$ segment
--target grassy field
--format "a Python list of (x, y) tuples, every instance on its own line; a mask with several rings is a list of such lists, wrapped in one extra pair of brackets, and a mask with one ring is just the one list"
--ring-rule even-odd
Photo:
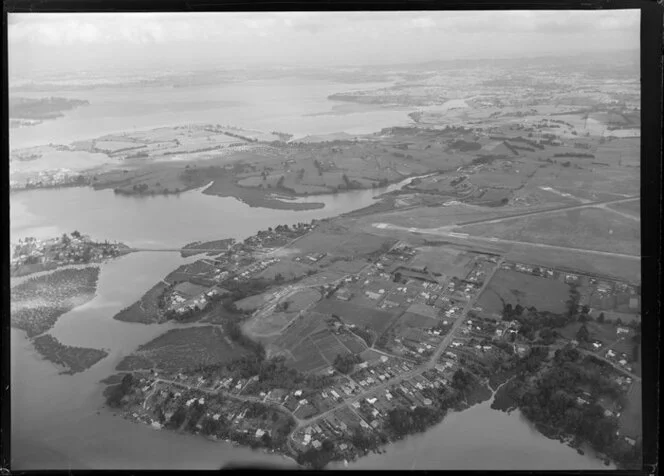
[(407, 227), (434, 228), (446, 225), (451, 225), (468, 221), (500, 217), (505, 215), (505, 211), (501, 209), (495, 209), (463, 204), (454, 205), (435, 207), (424, 207), (405, 210), (399, 210), (383, 213), (378, 213), (371, 216), (370, 221), (365, 218), (356, 218), (361, 221), (358, 225), (367, 229), (368, 231), (373, 229), (372, 223), (387, 223)]
[(339, 272), (345, 274), (355, 274), (361, 271), (369, 262), (363, 259), (353, 259), (349, 261), (341, 260), (332, 262), (326, 269)]
[(502, 314), (503, 302), (515, 305), (520, 304), (524, 307), (535, 306), (538, 310), (559, 313), (566, 311), (566, 302), (569, 298), (570, 286), (564, 283), (550, 279), (533, 276), (515, 271), (503, 270), (498, 270), (485, 290), (479, 298), (478, 304), (485, 312)]
[(313, 268), (304, 264), (289, 260), (290, 259), (282, 259), (282, 260), (269, 266), (256, 277), (272, 280), (279, 274), (287, 281), (298, 278), (307, 274), (307, 272)]
[(407, 312), (416, 315), (420, 315), (424, 317), (430, 318), (435, 320), (437, 317), (437, 310), (431, 306), (429, 306), (423, 303), (413, 303), (407, 310)]
[(324, 299), (315, 307), (315, 311), (325, 314), (336, 315), (349, 324), (354, 324), (361, 328), (368, 327), (372, 330), (379, 336), (385, 331), (394, 318), (393, 314), (384, 311), (362, 307), (334, 299)]
[(371, 363), (378, 361), (384, 355), (371, 349), (367, 349), (360, 354), (361, 358), (365, 361)]
[[(600, 340), (604, 345), (608, 345), (616, 341), (617, 339), (616, 327), (611, 324), (601, 324), (594, 322), (587, 322), (586, 325), (592, 340)], [(584, 324), (577, 322), (573, 322), (557, 331), (565, 338), (571, 340), (576, 339), (576, 335), (579, 329)]]
[(341, 229), (338, 231), (330, 229), (323, 229), (327, 226), (322, 226), (321, 229), (317, 229), (309, 233), (301, 238), (294, 244), (294, 248), (298, 249), (302, 254), (315, 253), (326, 253), (335, 247), (344, 240), (347, 230)]
[(257, 338), (270, 336), (279, 332), (283, 329), (296, 317), (297, 313), (295, 312), (272, 312), (269, 316), (262, 318), (257, 318), (253, 317), (243, 322), (242, 327), (243, 330), (248, 336)]
[(324, 323), (325, 315), (315, 312), (310, 312), (305, 315), (298, 318), (290, 325), (274, 343), (274, 346), (278, 348), (287, 350), (293, 348), (300, 343), (320, 327), (325, 325)]
[(195, 262), (183, 265), (167, 275), (164, 280), (169, 283), (187, 281), (192, 278), (200, 277), (204, 278), (212, 274), (215, 270), (214, 266), (202, 260), (197, 260)]
[(633, 200), (633, 201), (617, 203), (609, 205), (607, 207), (617, 210), (634, 215), (636, 217), (640, 217), (641, 213), (640, 200)]
[(335, 252), (336, 252), (345, 256), (362, 256), (382, 250), (388, 251), (396, 242), (396, 240), (367, 233), (352, 233), (344, 240), (335, 247)]
[(262, 207), (276, 209), (298, 210), (315, 209), (324, 207), (324, 203), (302, 203), (278, 200), (270, 197), (272, 191), (255, 187), (242, 187), (237, 185), (234, 181), (234, 177), (228, 174), (217, 174), (213, 184), (204, 191), (204, 194), (228, 197), (234, 197), (252, 207)]
[(598, 310), (594, 308), (590, 315), (596, 318), (600, 312), (603, 312), (606, 320), (616, 321), (617, 319), (621, 320), (623, 324), (627, 324), (630, 322), (635, 321), (640, 322), (641, 319), (640, 314), (632, 313), (632, 314), (617, 312), (609, 310)]
[(631, 282), (641, 282), (641, 269), (640, 260), (631, 259), (613, 256), (600, 256), (569, 250), (562, 254), (559, 250), (543, 249), (535, 249), (526, 246), (514, 245), (505, 253), (506, 258), (515, 261), (562, 268), (601, 275), (611, 276)]
[(317, 302), (322, 297), (319, 291), (315, 289), (311, 288), (306, 288), (288, 297), (285, 301), (289, 302), (288, 311), (292, 311), (294, 312), (303, 310), (307, 308)]
[[(173, 370), (193, 368), (203, 365), (223, 364), (250, 354), (247, 350), (231, 341), (218, 326), (201, 326), (170, 330), (140, 347), (133, 355), (143, 364), (149, 362), (152, 367), (168, 370)], [(125, 359), (117, 366), (118, 370), (126, 370), (130, 368), (134, 361)]]
[(457, 231), (476, 236), (493, 237), (509, 240), (549, 244), (559, 246), (589, 249), (635, 255), (640, 254), (640, 222), (600, 209), (586, 208), (537, 216), (529, 216), (511, 219), (496, 223), (479, 224), (459, 227)]
[(404, 312), (397, 322), (397, 325), (407, 327), (424, 329), (433, 327), (437, 325), (439, 321), (434, 318), (425, 316), (419, 313)]
[(425, 267), (433, 273), (439, 273), (448, 276), (452, 276), (465, 277), (467, 273), (466, 267), (472, 257), (460, 250), (448, 247), (434, 247), (428, 246), (418, 248), (418, 253), (408, 265), (421, 268)]
[(233, 302), (238, 309), (250, 311), (257, 309), (267, 302), (270, 297), (272, 296), (273, 292), (266, 292), (260, 294), (249, 296), (240, 300)]
[(206, 252), (200, 250), (215, 250), (215, 252), (207, 252), (208, 255), (220, 254), (218, 250), (227, 250), (232, 245), (235, 240), (233, 239), (222, 239), (206, 242), (196, 242), (190, 243), (184, 246), (181, 252), (181, 257), (187, 257)]
[(631, 387), (628, 393), (628, 400), (629, 402), (619, 418), (619, 427), (622, 434), (634, 439), (642, 437), (642, 427), (641, 423), (642, 417), (642, 386), (641, 382), (634, 382)]
[(139, 301), (122, 310), (114, 316), (114, 319), (126, 322), (134, 322), (147, 324), (152, 323), (164, 321), (164, 315), (158, 307), (158, 301), (168, 286), (162, 282), (159, 282), (144, 294)]
[(358, 257), (373, 253), (382, 249), (387, 250), (397, 241), (388, 237), (378, 236), (374, 234), (357, 232), (349, 232), (349, 230), (340, 227), (339, 229), (316, 230), (300, 239), (295, 245), (302, 253), (322, 252), (339, 256)]

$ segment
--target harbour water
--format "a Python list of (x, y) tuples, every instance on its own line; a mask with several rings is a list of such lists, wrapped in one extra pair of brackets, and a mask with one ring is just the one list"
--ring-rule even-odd
[(12, 129), (10, 139), (11, 150), (52, 143), (68, 144), (74, 141), (93, 139), (107, 134), (193, 123), (206, 123), (228, 125), (250, 129), (291, 133), (297, 138), (307, 135), (346, 132), (350, 134), (364, 134), (378, 131), (385, 127), (410, 124), (409, 110), (360, 104), (339, 108), (334, 105), (349, 104), (332, 102), (326, 98), (334, 93), (388, 86), (393, 83), (368, 83), (346, 84), (319, 80), (289, 78), (285, 79), (247, 81), (209, 86), (194, 86), (181, 88), (132, 86), (74, 90), (63, 90), (17, 93), (18, 96), (39, 98), (52, 96), (88, 100), (91, 104), (66, 112), (62, 118), (45, 121), (39, 125)]
[(201, 190), (194, 190), (177, 195), (140, 197), (117, 195), (111, 190), (96, 191), (86, 187), (22, 191), (12, 194), (10, 204), (11, 242), (27, 236), (42, 238), (57, 236), (77, 230), (97, 239), (117, 240), (133, 246), (178, 247), (194, 241), (203, 241), (229, 237), (243, 239), (262, 229), (282, 224), (291, 224), (331, 217), (371, 205), (377, 195), (399, 188), (412, 179), (407, 179), (388, 187), (298, 198), (297, 203), (324, 203), (324, 208), (308, 210), (280, 210), (252, 207), (231, 197), (221, 197), (203, 194)]

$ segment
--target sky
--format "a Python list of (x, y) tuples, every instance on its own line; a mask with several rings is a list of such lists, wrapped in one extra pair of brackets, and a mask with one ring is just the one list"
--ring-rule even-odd
[(41, 70), (61, 72), (150, 69), (208, 69), (222, 67), (242, 67), (261, 64), (318, 66), (390, 64), (461, 58), (495, 58), (574, 54), (589, 52), (606, 52), (639, 48), (640, 10), (583, 11), (344, 12), (214, 13), (27, 13), (8, 14), (9, 76), (28, 76)]

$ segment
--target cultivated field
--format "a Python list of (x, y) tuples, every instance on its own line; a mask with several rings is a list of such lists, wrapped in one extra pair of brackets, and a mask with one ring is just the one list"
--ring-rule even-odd
[(291, 349), (303, 341), (308, 336), (320, 327), (325, 325), (324, 321), (325, 315), (315, 312), (310, 312), (305, 315), (298, 318), (291, 324), (273, 344), (277, 348), (285, 350)]
[(361, 339), (356, 336), (349, 334), (342, 334), (337, 336), (338, 340), (347, 348), (353, 353), (360, 353), (367, 349), (366, 343)]
[(314, 372), (328, 366), (329, 364), (324, 358), (311, 339), (307, 338), (297, 346), (293, 348), (290, 352), (293, 357), (292, 360), (287, 361), (288, 365), (302, 372)]
[(307, 272), (313, 268), (304, 264), (285, 259), (281, 259), (283, 260), (271, 265), (261, 272), (257, 277), (272, 280), (279, 274), (287, 281), (298, 278), (307, 274)]
[(570, 287), (566, 283), (550, 279), (538, 277), (510, 270), (498, 270), (485, 290), (479, 298), (478, 305), (486, 312), (492, 314), (501, 314), (505, 303), (513, 306), (520, 304), (524, 307), (534, 306), (537, 310), (558, 313), (564, 312), (566, 308), (566, 302), (570, 297)]
[(311, 335), (310, 338), (324, 357), (329, 362), (333, 362), (337, 355), (345, 356), (351, 353), (349, 349), (342, 343), (328, 330), (323, 330)]

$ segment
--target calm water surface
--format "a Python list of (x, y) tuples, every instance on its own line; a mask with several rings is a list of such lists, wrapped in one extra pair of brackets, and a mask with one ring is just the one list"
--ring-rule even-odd
[(404, 185), (411, 179), (406, 179), (400, 183), (384, 188), (302, 198), (296, 201), (324, 203), (325, 208), (309, 210), (279, 210), (251, 207), (231, 197), (220, 197), (202, 194), (200, 190), (194, 190), (175, 196), (136, 197), (117, 195), (111, 190), (96, 191), (90, 188), (71, 188), (22, 191), (11, 195), (10, 206), (11, 242), (27, 236), (46, 238), (78, 230), (98, 239), (117, 240), (135, 246), (179, 247), (196, 240), (207, 240), (231, 237), (241, 240), (261, 230), (281, 224), (291, 224), (334, 216), (371, 205), (377, 195)]
[[(347, 469), (372, 469), (377, 468), (401, 470), (433, 470), (437, 469), (464, 470), (589, 470), (611, 469), (600, 461), (587, 455), (580, 455), (573, 449), (555, 440), (548, 439), (535, 430), (527, 420), (517, 411), (509, 414), (489, 408), (492, 401), (487, 401), (462, 412), (449, 414), (442, 422), (423, 434), (410, 437), (385, 448), (386, 452), (382, 454), (372, 454), (349, 464)], [(334, 465), (340, 469), (344, 465)]]
[(393, 83), (367, 83), (351, 85), (326, 81), (291, 78), (275, 80), (257, 80), (238, 83), (178, 88), (164, 87), (120, 87), (83, 90), (22, 93), (16, 95), (37, 98), (52, 96), (88, 100), (90, 104), (65, 113), (63, 117), (34, 126), (11, 129), (10, 148), (15, 149), (51, 143), (68, 144), (77, 140), (92, 139), (106, 134), (191, 123), (209, 123), (235, 126), (250, 129), (285, 132), (301, 137), (305, 135), (344, 132), (352, 134), (364, 134), (378, 131), (382, 128), (412, 123), (407, 114), (412, 111), (401, 108), (379, 108), (369, 105), (354, 104), (352, 108), (343, 108), (344, 114), (335, 105), (349, 105), (328, 100), (329, 95), (339, 92), (388, 86)]

